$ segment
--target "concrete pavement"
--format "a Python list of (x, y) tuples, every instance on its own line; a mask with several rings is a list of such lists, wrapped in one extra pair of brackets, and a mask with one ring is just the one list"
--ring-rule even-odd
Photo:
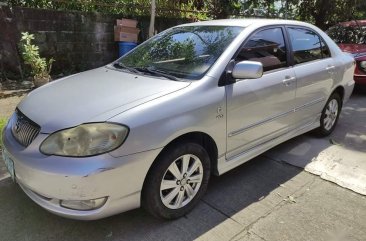
[(362, 241), (366, 240), (366, 198), (353, 192), (321, 179), (298, 168), (285, 163), (274, 161), (262, 156), (251, 161), (220, 177), (214, 177), (211, 182), (207, 194), (192, 213), (178, 220), (172, 221), (157, 220), (141, 209), (131, 211), (112, 217), (96, 221), (86, 222), (64, 219), (49, 213), (34, 203), (8, 178), (0, 182), (0, 240), (4, 241), (53, 240), (86, 240), (90, 241), (111, 240), (220, 240), (229, 240), (306, 241), (330, 241), (337, 236), (346, 237), (340, 240), (348, 241), (355, 240)]
[(350, 101), (344, 106), (336, 128), (332, 134), (328, 137), (322, 138), (317, 138), (309, 134), (302, 135), (284, 143), (274, 148), (265, 154), (268, 157), (300, 167), (311, 173), (318, 175), (322, 178), (336, 183), (339, 185), (350, 189), (361, 194), (366, 195), (366, 90), (356, 90), (353, 94)]
[(15, 108), (18, 103), (22, 100), (25, 95), (22, 95), (18, 96), (14, 96), (7, 98), (0, 98), (0, 118), (6, 117), (4, 118), (9, 118), (14, 111)]

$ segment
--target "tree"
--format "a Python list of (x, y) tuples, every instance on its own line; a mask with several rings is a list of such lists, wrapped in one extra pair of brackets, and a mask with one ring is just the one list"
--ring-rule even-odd
[(244, 0), (242, 6), (242, 12), (245, 16), (256, 17), (277, 18), (279, 17), (288, 19), (294, 18), (296, 6), (299, 0)]
[(225, 19), (229, 17), (230, 15), (234, 15), (239, 13), (242, 5), (241, 0), (211, 0), (209, 1), (205, 1), (205, 6), (209, 11), (211, 16), (215, 19)]
[(315, 25), (324, 30), (330, 26), (343, 21), (352, 20), (354, 17), (354, 13), (361, 10), (363, 13), (365, 10), (358, 9), (357, 0), (334, 0), (331, 2), (327, 0), (302, 0), (299, 5), (299, 19), (303, 21), (313, 22)]
[(75, 10), (79, 11), (92, 12), (96, 11), (105, 13), (120, 14), (127, 17), (131, 16), (135, 17), (140, 16), (151, 16), (153, 3), (155, 3), (155, 16), (163, 17), (186, 18), (202, 20), (211, 19), (221, 19), (228, 18), (232, 16), (263, 17), (269, 18), (278, 17), (289, 19), (296, 19), (313, 23), (319, 27), (325, 29), (338, 22), (346, 21), (354, 19), (366, 19), (366, 0), (335, 0), (331, 1), (327, 0), (152, 0), (67, 0), (26, 0), (4, 0), (11, 6), (17, 6), (63, 10)]

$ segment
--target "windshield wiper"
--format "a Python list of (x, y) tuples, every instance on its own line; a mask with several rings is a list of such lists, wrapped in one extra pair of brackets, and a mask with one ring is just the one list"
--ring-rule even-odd
[(122, 69), (126, 69), (131, 72), (139, 74), (142, 74), (143, 72), (152, 74), (157, 76), (161, 76), (172, 80), (178, 81), (178, 78), (172, 75), (161, 70), (157, 70), (157, 69), (150, 67), (131, 67), (127, 66), (122, 63), (118, 62), (116, 62), (112, 65), (116, 68)]
[(129, 67), (125, 65), (124, 64), (119, 62), (116, 62), (112, 65), (116, 68), (121, 69), (126, 69), (131, 72), (134, 73), (142, 74), (141, 73), (141, 72), (132, 67)]
[(176, 77), (164, 71), (155, 69), (156, 68), (148, 67), (135, 67), (134, 69), (139, 71), (142, 72), (146, 72), (157, 76), (161, 76), (172, 80), (178, 81), (180, 80)]

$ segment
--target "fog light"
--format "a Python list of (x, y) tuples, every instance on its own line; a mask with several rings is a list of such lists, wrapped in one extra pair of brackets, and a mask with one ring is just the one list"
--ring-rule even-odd
[(107, 197), (103, 197), (103, 198), (88, 200), (60, 200), (60, 206), (64, 207), (65, 208), (76, 210), (85, 211), (97, 209), (101, 207), (106, 203), (107, 199)]

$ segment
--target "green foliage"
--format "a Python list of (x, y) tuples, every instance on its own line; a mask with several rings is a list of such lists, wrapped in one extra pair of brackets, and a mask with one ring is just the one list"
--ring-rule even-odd
[(366, 17), (366, 2), (363, 0), (335, 0), (331, 1), (325, 0), (294, 0), (292, 5), (296, 6), (296, 19), (303, 21), (311, 22), (316, 25), (320, 28), (324, 30), (333, 25), (337, 23), (357, 19), (362, 19)]
[(34, 39), (34, 35), (27, 32), (23, 32), (21, 37), (20, 46), (22, 51), (22, 55), (25, 63), (26, 64), (30, 65), (32, 74), (33, 74), (35, 80), (36, 79), (45, 79), (50, 78), (50, 73), (54, 59), (52, 58), (47, 61), (45, 58), (41, 58), (39, 54), (39, 48), (31, 43)]
[[(10, 6), (18, 6), (34, 8), (40, 8), (60, 10), (71, 10), (87, 12), (96, 12), (112, 14), (120, 14), (127, 17), (130, 16), (150, 16), (150, 0), (87, 0), (89, 1), (81, 0), (6, 0)], [(196, 20), (204, 20), (214, 18), (225, 18), (234, 14), (239, 14), (242, 4), (242, 0), (156, 0), (156, 16), (163, 17), (186, 18)]]
[[(95, 12), (111, 14), (119, 14), (127, 17), (130, 16), (136, 17), (137, 16), (150, 16), (150, 0), (87, 0), (89, 1), (81, 0), (11, 0), (7, 0), (9, 6), (18, 6), (34, 8), (39, 8), (61, 10), (69, 10), (87, 12)], [(208, 13), (203, 0), (156, 0), (157, 7), (156, 12), (157, 16), (164, 17), (172, 17), (198, 19), (208, 19)], [(210, 0), (210, 2), (215, 0)]]
[(6, 125), (8, 120), (6, 119), (8, 118), (0, 118), (0, 150), (2, 147), (2, 136), (3, 130), (5, 126)]
[[(366, 18), (366, 0), (336, 0), (332, 1), (326, 0), (156, 0), (156, 16), (161, 17), (188, 18), (195, 20), (204, 20), (213, 18), (246, 17), (255, 17), (278, 18), (295, 19), (310, 22), (315, 24), (319, 27), (325, 29), (334, 24), (343, 21)], [(88, 12), (98, 12), (112, 14), (120, 14), (127, 17), (146, 16), (150, 16), (150, 0), (44, 0), (6, 0), (10, 6), (17, 6), (63, 10), (72, 10)]]
[[(282, 9), (285, 7), (276, 8), (274, 0), (248, 0), (243, 3), (242, 8), (242, 13), (246, 16), (267, 17), (267, 18), (276, 17), (280, 17), (280, 9)], [(284, 1), (280, 2), (283, 3), (283, 2)]]
[(229, 17), (232, 15), (236, 15), (240, 14), (240, 12), (241, 8), (244, 3), (240, 0), (222, 0), (218, 1), (212, 0), (210, 1), (205, 1), (205, 6), (209, 12), (209, 16), (216, 19), (224, 19)]
[(355, 25), (351, 26), (348, 26), (336, 25), (327, 30), (327, 34), (337, 43), (341, 43), (350, 44), (350, 43), (357, 44), (366, 44), (366, 26), (358, 26), (355, 21)]
[(340, 22), (358, 19), (366, 19), (366, 1), (362, 0), (334, 0), (332, 1), (326, 0), (262, 0), (246, 0), (242, 2), (241, 14), (247, 17), (261, 17), (294, 19), (312, 23), (323, 29), (327, 29), (328, 27)]

